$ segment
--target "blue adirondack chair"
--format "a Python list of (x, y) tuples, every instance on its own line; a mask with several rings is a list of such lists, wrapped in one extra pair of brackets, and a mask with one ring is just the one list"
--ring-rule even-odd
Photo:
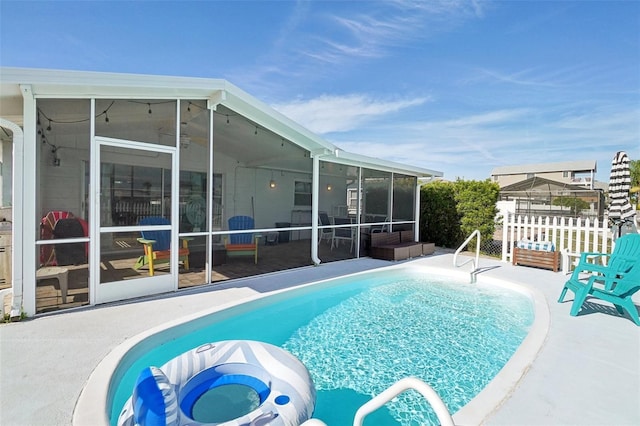
[[(146, 265), (148, 266), (149, 276), (154, 276), (154, 268), (156, 264), (169, 262), (170, 256), (171, 232), (168, 230), (146, 230), (141, 232), (142, 237), (136, 240), (143, 245), (144, 251), (144, 255), (139, 257), (134, 267), (136, 270)], [(189, 257), (188, 238), (182, 238), (182, 247), (180, 247), (178, 256), (180, 261), (182, 261), (185, 270), (189, 270)], [(161, 217), (146, 217), (139, 221), (139, 225), (166, 225), (170, 224), (169, 220)]]
[[(616, 245), (607, 266), (595, 265), (587, 261), (587, 256), (597, 255), (599, 253), (583, 253), (579, 264), (569, 280), (565, 284), (558, 300), (560, 304), (563, 300), (568, 290), (573, 291), (575, 295), (570, 313), (573, 317), (578, 315), (587, 297), (591, 297), (612, 303), (621, 315), (626, 310), (634, 322), (640, 326), (640, 320), (637, 308), (632, 299), (633, 295), (640, 290), (640, 234), (627, 234), (617, 240)], [(593, 272), (588, 276), (581, 278), (583, 272)]]
[[(239, 256), (254, 255), (254, 263), (257, 264), (258, 258), (258, 246), (257, 235), (250, 232), (248, 233), (243, 233), (231, 234), (225, 241), (225, 247), (227, 251), (227, 256)], [(255, 223), (253, 218), (249, 216), (234, 216), (228, 219), (229, 230), (249, 230), (255, 228)]]
[[(612, 281), (619, 273), (628, 271), (640, 258), (640, 234), (626, 234), (616, 240), (613, 252), (609, 254), (608, 253), (586, 252), (582, 253), (578, 264), (573, 272), (571, 279), (575, 280), (578, 275), (582, 273), (595, 273), (603, 276), (606, 289), (612, 287)], [(599, 258), (607, 258), (606, 266), (598, 263), (593, 263)]]

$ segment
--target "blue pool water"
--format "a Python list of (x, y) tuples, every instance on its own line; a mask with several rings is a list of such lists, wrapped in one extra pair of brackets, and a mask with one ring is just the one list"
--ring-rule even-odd
[[(455, 413), (481, 391), (506, 363), (526, 336), (533, 321), (533, 303), (526, 295), (499, 287), (473, 284), (434, 274), (427, 269), (405, 268), (362, 274), (338, 279), (272, 296), (204, 317), (166, 331), (143, 342), (125, 358), (115, 373), (109, 392), (111, 404), (111, 423), (115, 424), (119, 413), (130, 395), (137, 375), (145, 366), (160, 366), (179, 354), (208, 342), (232, 339), (260, 340), (283, 347), (299, 358), (309, 370), (317, 390), (315, 417), (332, 426), (351, 424), (356, 410), (366, 401), (403, 377), (416, 376), (428, 383), (437, 391), (451, 412)], [(366, 425), (412, 425), (437, 424), (435, 415), (418, 392), (407, 392), (367, 418)]]

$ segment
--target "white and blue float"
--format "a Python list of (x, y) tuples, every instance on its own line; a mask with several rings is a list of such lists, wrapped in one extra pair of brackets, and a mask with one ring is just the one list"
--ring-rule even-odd
[(131, 396), (125, 404), (118, 419), (118, 426), (190, 425), (249, 426), (289, 426), (300, 425), (312, 416), (315, 405), (316, 391), (307, 368), (296, 357), (279, 347), (262, 342), (242, 340), (232, 340), (206, 344), (176, 357), (160, 367), (147, 367), (140, 373)]

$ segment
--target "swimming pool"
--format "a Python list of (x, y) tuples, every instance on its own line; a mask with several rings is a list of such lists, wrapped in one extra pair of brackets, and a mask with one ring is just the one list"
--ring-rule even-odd
[[(336, 279), (269, 297), (191, 321), (144, 340), (125, 356), (114, 373), (108, 395), (112, 425), (129, 395), (136, 376), (144, 366), (162, 364), (186, 350), (208, 342), (229, 339), (262, 340), (285, 348), (302, 360), (310, 371), (318, 391), (315, 416), (330, 425), (351, 424), (356, 409), (371, 397), (407, 374), (420, 377), (436, 389), (453, 414), (486, 386), (510, 358), (525, 337), (533, 320), (533, 303), (527, 295), (500, 287), (452, 280), (450, 276), (434, 274), (429, 269), (404, 267)], [(421, 424), (426, 421), (420, 417), (423, 411), (433, 415), (422, 400), (409, 393), (371, 416), (375, 424)]]

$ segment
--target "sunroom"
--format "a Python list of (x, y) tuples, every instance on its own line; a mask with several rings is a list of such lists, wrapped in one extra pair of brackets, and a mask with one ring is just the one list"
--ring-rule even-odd
[(344, 152), (226, 81), (211, 79), (29, 69), (1, 68), (0, 73), (0, 120), (2, 140), (2, 205), (12, 211), (11, 244), (10, 280), (12, 316), (22, 311), (28, 315), (65, 308), (116, 301), (298, 267), (367, 256), (369, 234), (375, 230), (410, 229), (418, 236), (420, 181), (442, 173)]

